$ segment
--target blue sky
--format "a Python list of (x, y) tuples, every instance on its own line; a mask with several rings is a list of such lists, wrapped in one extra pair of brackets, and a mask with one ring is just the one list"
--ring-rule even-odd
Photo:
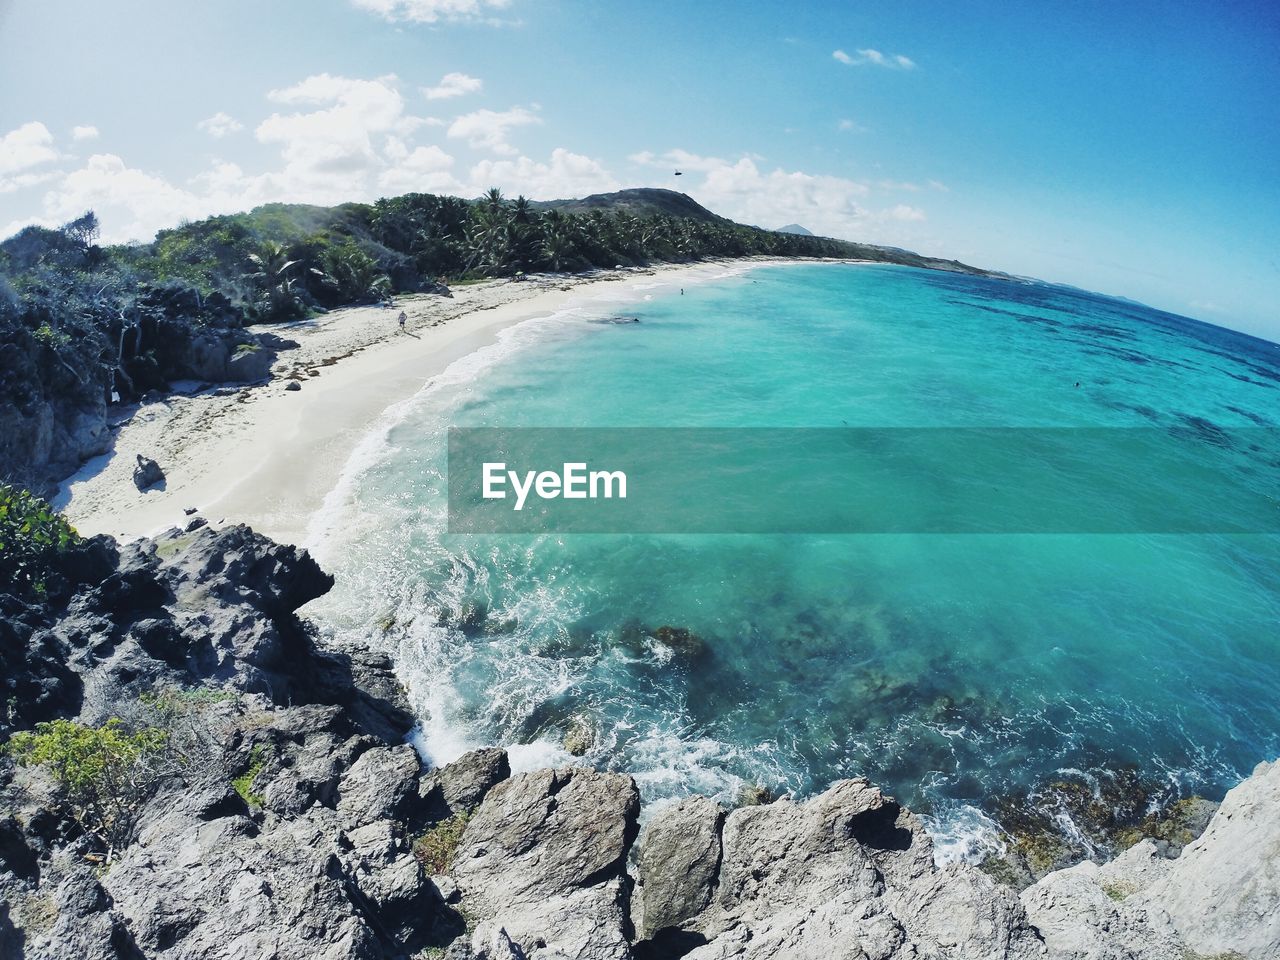
[(160, 226), (277, 199), (327, 203), (419, 190), (475, 195), (491, 184), (544, 199), (640, 185), (680, 188), (719, 213), (770, 228), (795, 221), (824, 234), (890, 244), (1139, 299), (1164, 308), (1280, 340), (1280, 5), (1262, 2), (1073, 2), (1069, 4), (778, 2), (623, 3), (612, 0), (224, 0), (214, 3), (0, 0), (0, 232), (98, 209), (109, 240), (146, 239)]

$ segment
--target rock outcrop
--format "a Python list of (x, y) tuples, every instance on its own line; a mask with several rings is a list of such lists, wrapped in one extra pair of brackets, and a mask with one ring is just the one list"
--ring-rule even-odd
[(1172, 960), (1212, 957), (1280, 960), (1280, 764), (1265, 764), (1227, 796), (1202, 837), (1181, 849), (1166, 840), (1144, 840), (1110, 863), (1060, 869), (1019, 894), (969, 865), (938, 866), (920, 820), (865, 780), (843, 780), (808, 801), (779, 800), (730, 810), (696, 796), (653, 809), (642, 833), (637, 786), (629, 776), (577, 767), (512, 774), (505, 750), (477, 750), (440, 769), (426, 770), (405, 738), (413, 723), (387, 657), (320, 638), (294, 612), (333, 583), (305, 552), (272, 543), (244, 527), (204, 528), (122, 546), (100, 537), (68, 549), (39, 602), (0, 593), (0, 739), (58, 717), (95, 725), (117, 716), (129, 727), (164, 730), (164, 763), (111, 848), (86, 824), (45, 769), (0, 759), (0, 957), (190, 960), (197, 958), (446, 958), (450, 960), (803, 960), (820, 957), (896, 960)]
[(133, 472), (133, 482), (139, 491), (145, 491), (165, 480), (165, 476), (157, 461), (138, 454)]
[(489, 942), (501, 928), (533, 957), (558, 956), (622, 960), (629, 957), (628, 882), (624, 875), (626, 856), (638, 830), (639, 793), (630, 776), (595, 772), (581, 767), (521, 774), (492, 788), (470, 821), (453, 861), (452, 876), (459, 888), (466, 913), (478, 921), (473, 940), (478, 946)]
[(40, 768), (0, 767), (0, 902), (0, 957), (404, 957), (453, 938), (464, 924), (442, 901), (412, 853), (412, 838), (430, 822), (419, 794), (420, 763), (403, 738), (412, 725), (386, 660), (322, 649), (293, 611), (333, 584), (305, 552), (274, 544), (244, 527), (206, 529), (120, 547), (102, 538), (78, 548), (59, 610), (4, 598), (9, 615), (0, 636), (6, 687), (17, 705), (6, 721), (12, 728), (67, 715), (93, 726), (115, 715), (165, 729), (170, 741), (188, 755), (139, 810), (131, 840), (102, 871), (101, 841), (85, 832)]
[[(88, 460), (112, 449), (114, 402), (132, 403), (167, 392), (177, 381), (192, 380), (208, 384), (255, 383), (268, 379), (279, 351), (291, 343), (270, 333), (255, 333), (240, 327), (228, 302), (215, 293), (201, 305), (194, 301), (170, 308), (202, 312), (209, 323), (192, 325), (182, 321), (157, 326), (155, 335), (162, 341), (132, 367), (128, 362), (109, 375), (105, 370), (92, 371), (89, 380), (65, 382), (59, 390), (47, 389), (29, 368), (33, 357), (9, 358), (23, 367), (13, 380), (23, 385), (7, 397), (0, 395), (0, 479), (51, 496), (56, 492), (58, 484)], [(21, 344), (12, 344), (11, 353), (24, 350)]]
[[(657, 819), (641, 840), (641, 894), (643, 926), (650, 938), (638, 950), (652, 956), (685, 955), (694, 960), (826, 956), (901, 958), (911, 957), (1028, 958), (1044, 956), (1043, 946), (1013, 893), (970, 867), (935, 868), (931, 841), (917, 818), (864, 780), (847, 780), (801, 805), (787, 800), (736, 809), (723, 818), (718, 854), (707, 830), (716, 823), (710, 811), (686, 804), (671, 820)], [(664, 928), (660, 918), (682, 916), (705, 898), (707, 907)], [(694, 885), (680, 884), (680, 876), (699, 878)], [(720, 860), (713, 878), (706, 864)], [(675, 893), (679, 904), (673, 908), (666, 891)], [(681, 831), (683, 842), (672, 836), (673, 825)], [(658, 855), (649, 856), (649, 843), (657, 845)]]
[(1067, 960), (1155, 960), (1171, 957), (1244, 957), (1253, 960), (1278, 960), (1280, 953), (1280, 762), (1260, 764), (1250, 777), (1228, 793), (1203, 834), (1173, 859), (1165, 858), (1162, 844), (1146, 839), (1103, 867), (1089, 862), (1049, 875), (1021, 894), (1030, 918), (1041, 928), (1052, 957)]

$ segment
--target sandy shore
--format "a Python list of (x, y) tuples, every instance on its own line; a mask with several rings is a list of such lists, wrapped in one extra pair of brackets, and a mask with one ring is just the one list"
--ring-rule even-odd
[[(271, 382), (254, 387), (223, 388), (188, 396), (173, 396), (120, 413), (121, 424), (110, 452), (89, 462), (63, 485), (55, 502), (82, 534), (107, 533), (128, 540), (188, 522), (184, 509), (195, 507), (210, 523), (243, 522), (282, 542), (304, 543), (308, 521), (338, 482), (355, 447), (389, 407), (412, 396), (455, 361), (494, 341), (506, 326), (576, 307), (590, 307), (715, 278), (746, 267), (795, 262), (759, 259), (603, 272), (588, 276), (544, 276), (522, 282), (494, 281), (454, 287), (452, 298), (423, 295), (398, 298), (392, 311), (377, 307), (342, 309), (296, 325), (262, 327), (298, 345), (280, 353)], [(157, 460), (166, 474), (164, 483), (143, 493), (136, 490), (131, 474), (137, 453)], [(397, 331), (396, 317), (402, 308), (409, 316), (406, 335)], [(302, 389), (285, 388), (295, 380)]]

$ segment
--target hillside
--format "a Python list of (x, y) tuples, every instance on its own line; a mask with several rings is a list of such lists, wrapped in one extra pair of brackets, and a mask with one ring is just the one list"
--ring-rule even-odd
[(533, 202), (534, 209), (555, 210), (572, 214), (583, 214), (598, 210), (613, 213), (623, 213), (635, 217), (667, 216), (711, 223), (729, 224), (733, 222), (715, 214), (699, 204), (686, 194), (660, 188), (633, 188), (610, 193), (590, 195), (584, 198)]
[(814, 234), (806, 228), (798, 224), (793, 223), (777, 228), (776, 232), (793, 234), (803, 236), (813, 236)]

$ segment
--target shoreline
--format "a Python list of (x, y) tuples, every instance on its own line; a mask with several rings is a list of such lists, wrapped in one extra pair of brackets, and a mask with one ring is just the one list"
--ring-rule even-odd
[[(125, 541), (153, 535), (200, 515), (212, 525), (242, 522), (282, 543), (305, 544), (311, 522), (346, 475), (350, 458), (391, 408), (409, 400), (454, 363), (497, 341), (504, 329), (561, 312), (640, 299), (653, 290), (723, 278), (727, 273), (780, 265), (860, 262), (836, 260), (745, 258), (625, 269), (587, 275), (535, 275), (524, 281), (496, 280), (456, 286), (452, 298), (426, 294), (397, 298), (393, 308), (351, 306), (300, 323), (254, 327), (298, 344), (280, 352), (268, 381), (255, 385), (222, 385), (191, 395), (173, 394), (139, 406), (117, 425), (111, 448), (62, 481), (53, 503), (83, 535), (106, 533)], [(166, 480), (141, 493), (132, 482), (134, 458), (139, 454), (159, 462)], [(400, 309), (410, 316), (404, 335), (395, 328)]]

